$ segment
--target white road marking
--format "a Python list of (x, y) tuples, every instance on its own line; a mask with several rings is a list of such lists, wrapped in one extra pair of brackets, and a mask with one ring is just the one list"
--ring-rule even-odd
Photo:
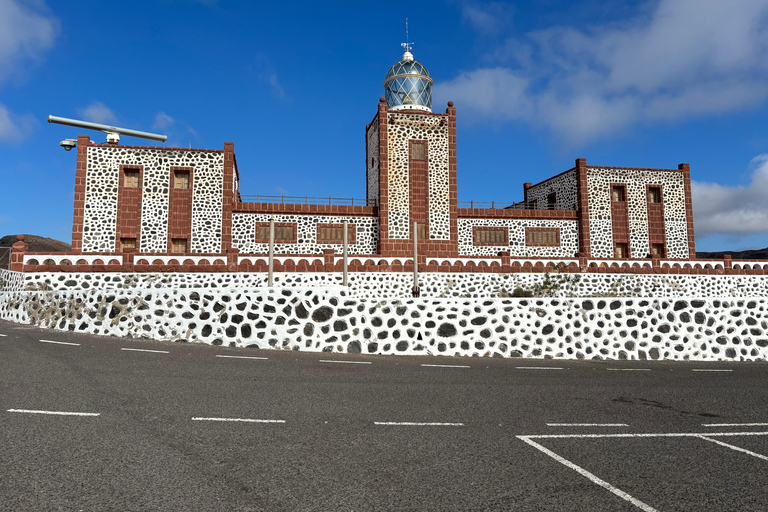
[(75, 346), (80, 346), (80, 344), (78, 343), (64, 342), (48, 340), (42, 340), (41, 338), (40, 342), (52, 344), (70, 345)]
[(608, 371), (651, 371), (651, 369), (645, 368), (607, 368)]
[(285, 420), (256, 419), (240, 418), (212, 418), (198, 417), (194, 417), (190, 419), (193, 421), (206, 421), (229, 422), (239, 422), (262, 423), (285, 423)]
[(422, 367), (432, 367), (453, 368), (470, 368), (470, 366), (468, 365), (451, 365), (431, 364), (421, 364)]
[(154, 350), (145, 349), (125, 348), (121, 348), (122, 351), (133, 351), (142, 352), (159, 353), (163, 353), (168, 354), (169, 352), (170, 351)]
[(535, 439), (561, 439), (572, 438), (576, 439), (583, 438), (642, 438), (665, 437), (691, 437), (708, 436), (712, 437), (727, 436), (753, 436), (768, 435), (768, 432), (765, 431), (761, 432), (729, 432), (707, 433), (637, 433), (615, 434), (547, 434), (537, 435), (517, 436)]
[(525, 366), (521, 367), (514, 367), (517, 369), (525, 369), (544, 370), (562, 370), (565, 368), (559, 367), (540, 367), (528, 366)]
[(0, 334), (0, 337), (6, 337), (9, 335), (4, 334)]
[(263, 357), (242, 356), (224, 355), (216, 355), (216, 357), (225, 358), (245, 359), (262, 360), (266, 360), (269, 358)]
[(98, 416), (101, 414), (99, 413), (71, 412), (55, 411), (31, 410), (19, 409), (10, 409), (6, 411), (8, 412), (25, 413), (34, 414), (59, 415), (68, 416)]
[(764, 460), (768, 461), (768, 457), (737, 446), (726, 443), (701, 435), (697, 437), (731, 449), (745, 453)]
[(534, 436), (517, 436), (518, 438), (549, 456), (560, 463), (586, 477), (595, 484), (599, 485), (619, 497), (631, 503), (646, 512), (659, 512), (653, 508), (623, 491), (615, 487), (591, 473), (533, 441), (528, 438)]
[(731, 372), (734, 370), (730, 369), (692, 369), (693, 372)]
[(548, 423), (545, 425), (552, 427), (628, 427), (628, 424), (618, 423), (603, 423), (605, 424), (597, 423)]
[(768, 426), (768, 423), (721, 423), (717, 424), (702, 424), (702, 426), (711, 427), (740, 427), (763, 426)]
[(464, 426), (464, 423), (448, 423), (426, 422), (374, 422), (375, 425), (394, 426)]
[(330, 363), (334, 363), (355, 364), (372, 364), (371, 362), (365, 361), (356, 361), (334, 360), (319, 360), (319, 362)]

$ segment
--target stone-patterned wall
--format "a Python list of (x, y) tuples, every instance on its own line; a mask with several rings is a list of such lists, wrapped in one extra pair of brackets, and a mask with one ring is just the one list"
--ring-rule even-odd
[[(512, 257), (574, 257), (578, 249), (578, 221), (503, 219), (463, 219), (459, 218), (458, 225), (459, 254), (463, 256), (494, 256), (504, 250), (509, 250)], [(476, 226), (508, 227), (509, 246), (473, 246), (473, 228)], [(526, 246), (525, 228), (560, 228), (560, 247), (538, 246)]]
[(366, 164), (367, 174), (367, 198), (369, 206), (378, 205), (379, 191), (379, 121), (378, 116), (372, 121), (367, 133), (367, 160)]
[(0, 291), (20, 291), (24, 289), (25, 274), (8, 270), (0, 269), (0, 281), (2, 281), (2, 285), (0, 285)]
[(170, 174), (171, 167), (192, 167), (194, 171), (193, 183), (199, 180), (202, 186), (200, 191), (193, 189), (192, 251), (219, 252), (221, 248), (223, 153), (219, 151), (195, 151), (143, 148), (94, 146), (88, 148), (82, 252), (115, 252), (116, 242), (117, 198), (120, 166), (143, 166), (140, 252), (167, 252), (168, 213)]
[(388, 236), (392, 239), (410, 239), (409, 160), (409, 140), (428, 140), (429, 224), (429, 232), (431, 240), (450, 240), (449, 166), (448, 137), (448, 121), (446, 116), (397, 112), (388, 114), (388, 199), (389, 203), (388, 226)]
[(526, 199), (530, 202), (536, 202), (536, 209), (545, 209), (548, 203), (547, 199), (549, 194), (556, 193), (557, 209), (562, 210), (578, 210), (577, 183), (577, 175), (576, 170), (572, 170), (539, 184), (535, 185), (528, 189)]
[[(665, 298), (694, 297), (768, 297), (768, 276), (731, 275), (725, 276), (606, 274), (579, 274), (579, 282), (562, 286), (554, 295), (561, 297), (648, 297)], [(174, 289), (200, 288), (207, 289), (251, 289), (267, 286), (267, 273), (165, 273), (159, 274), (93, 273), (21, 273), (4, 271), (10, 274), (5, 290), (108, 290), (169, 288)], [(422, 273), (418, 276), (423, 298), (495, 298), (509, 296), (518, 286), (528, 291), (544, 279), (543, 273)], [(412, 274), (407, 272), (351, 272), (349, 276), (349, 293), (350, 297), (375, 299), (411, 297)], [(274, 276), (275, 285), (282, 288), (299, 287), (324, 288), (342, 285), (342, 276), (340, 272), (331, 273), (315, 272), (276, 272)]]
[(264, 288), (248, 290), (172, 290), (168, 289), (64, 292), (0, 292), (0, 318), (53, 329), (162, 340), (201, 342), (217, 345), (321, 352), (584, 359), (768, 360), (768, 301), (763, 298), (727, 299), (501, 299), (417, 299), (384, 301), (349, 298), (341, 289)]
[(591, 254), (593, 258), (614, 258), (612, 226), (611, 201), (609, 188), (611, 183), (626, 183), (630, 236), (630, 251), (632, 258), (644, 258), (650, 253), (648, 225), (646, 185), (662, 185), (666, 241), (666, 257), (673, 259), (685, 259), (689, 258), (683, 172), (635, 169), (594, 168), (590, 166), (587, 170)]
[(378, 240), (378, 218), (372, 217), (299, 215), (277, 214), (273, 215), (263, 214), (237, 213), (232, 215), (232, 247), (240, 250), (244, 254), (266, 254), (269, 249), (268, 243), (256, 243), (256, 223), (269, 223), (270, 218), (274, 218), (275, 223), (297, 223), (297, 243), (275, 243), (275, 254), (322, 254), (324, 249), (340, 249), (343, 244), (317, 243), (317, 224), (340, 224), (346, 221), (356, 226), (356, 239), (354, 244), (349, 244), (348, 248), (349, 254), (363, 254), (368, 255), (375, 254)]

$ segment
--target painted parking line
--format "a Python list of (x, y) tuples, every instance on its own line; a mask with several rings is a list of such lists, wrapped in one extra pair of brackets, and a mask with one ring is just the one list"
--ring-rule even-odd
[(719, 423), (715, 424), (702, 424), (702, 426), (711, 427), (745, 427), (764, 426), (768, 426), (768, 423)]
[(618, 423), (548, 423), (545, 425), (552, 427), (628, 427), (628, 424)]
[(422, 367), (430, 367), (451, 368), (472, 368), (468, 365), (452, 365), (432, 364), (421, 364)]
[(647, 368), (607, 368), (608, 371), (651, 371), (651, 369)]
[(55, 415), (70, 416), (100, 416), (100, 413), (76, 412), (54, 411), (35, 410), (17, 409), (8, 409), (7, 412), (21, 413), (34, 414)]
[(768, 456), (762, 455), (740, 447), (733, 445), (711, 438), (707, 436), (700, 435), (699, 438), (706, 440), (711, 442), (731, 449), (737, 451), (748, 454), (757, 458), (762, 459), (768, 461)]
[(0, 337), (6, 337), (9, 336), (5, 334), (1, 334), (0, 332)]
[(433, 422), (374, 422), (375, 425), (390, 426), (458, 426), (464, 426), (464, 423), (455, 423)]
[(264, 357), (244, 356), (222, 355), (216, 355), (216, 357), (223, 358), (243, 359), (262, 360), (266, 360), (269, 358)]
[(169, 352), (170, 351), (154, 350), (145, 349), (127, 348), (122, 348), (119, 350), (124, 351), (147, 352), (152, 353), (159, 353), (168, 354)]
[(67, 345), (76, 346), (80, 346), (80, 344), (78, 343), (65, 342), (49, 340), (42, 340), (41, 338), (40, 342), (45, 343), (54, 344)]
[(521, 367), (515, 367), (516, 369), (520, 369), (529, 370), (527, 369), (534, 370), (563, 370), (566, 368), (558, 367), (540, 367), (528, 366), (525, 366)]
[(367, 361), (355, 361), (335, 360), (319, 360), (319, 362), (330, 363), (354, 364), (372, 364), (371, 362)]
[(240, 418), (227, 418), (205, 417), (194, 417), (190, 419), (193, 421), (202, 421), (225, 422), (236, 422), (259, 423), (285, 423), (285, 420), (262, 419)]
[(731, 372), (734, 370), (730, 369), (692, 369), (693, 372)]

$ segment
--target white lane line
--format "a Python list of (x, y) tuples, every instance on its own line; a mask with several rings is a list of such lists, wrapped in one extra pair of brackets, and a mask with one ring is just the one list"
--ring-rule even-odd
[(131, 351), (142, 352), (159, 353), (163, 353), (168, 354), (169, 352), (170, 351), (154, 350), (145, 349), (125, 348), (121, 348), (122, 351)]
[(734, 370), (730, 369), (692, 369), (693, 372), (731, 372)]
[(40, 342), (52, 344), (70, 345), (75, 346), (80, 346), (80, 344), (78, 343), (64, 342), (48, 340), (42, 340), (41, 338)]
[(741, 427), (764, 426), (768, 426), (768, 423), (721, 423), (717, 424), (702, 424), (702, 426), (711, 427)]
[(216, 355), (216, 357), (225, 358), (245, 359), (262, 360), (266, 360), (269, 358), (263, 357), (243, 356), (223, 355)]
[(768, 435), (768, 432), (764, 431), (762, 432), (734, 432), (702, 433), (637, 433), (615, 434), (549, 434), (518, 436), (519, 437), (525, 437), (533, 439), (565, 439), (570, 438), (574, 439), (589, 438), (642, 438), (665, 437), (690, 437), (709, 436), (713, 437), (728, 436), (757, 436)]
[(529, 439), (529, 436), (516, 436), (520, 439), (569, 468), (588, 478), (592, 482), (608, 490), (617, 496), (631, 503), (646, 512), (658, 512), (657, 510), (617, 488), (593, 474), (551, 451), (539, 444)]
[(190, 419), (193, 421), (205, 421), (228, 422), (238, 422), (261, 423), (285, 423), (285, 420), (258, 419), (240, 418), (214, 418), (198, 417), (194, 417)]
[(562, 370), (565, 368), (559, 367), (540, 367), (528, 366), (525, 366), (521, 367), (514, 367), (517, 369), (523, 369), (542, 370)]
[(0, 337), (6, 337), (9, 335), (4, 334), (0, 334)]
[(651, 369), (645, 368), (607, 368), (608, 371), (651, 371)]
[(452, 368), (470, 368), (470, 366), (468, 365), (451, 365), (431, 364), (421, 364), (422, 367), (431, 367)]
[(618, 423), (562, 423), (548, 423), (545, 425), (552, 427), (628, 427), (628, 424)]
[(333, 363), (354, 364), (372, 364), (371, 362), (367, 361), (356, 361), (334, 360), (319, 360), (319, 362), (329, 363)]
[(57, 415), (70, 416), (98, 416), (101, 414), (99, 413), (71, 412), (55, 411), (31, 410), (19, 409), (8, 409), (7, 412), (23, 413), (36, 414)]
[(375, 425), (394, 426), (464, 426), (464, 423), (449, 423), (427, 422), (374, 422)]
[(701, 435), (697, 437), (734, 450), (739, 451), (764, 460), (768, 461), (768, 457), (737, 446), (733, 445)]

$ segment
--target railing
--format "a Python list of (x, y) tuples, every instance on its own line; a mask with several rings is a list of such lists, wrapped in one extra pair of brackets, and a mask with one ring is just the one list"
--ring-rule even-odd
[(536, 202), (515, 202), (511, 203), (507, 202), (499, 202), (493, 201), (489, 202), (473, 201), (458, 201), (458, 207), (461, 208), (496, 209), (508, 209), (531, 210), (556, 210), (560, 209), (557, 204), (546, 204), (542, 207), (538, 207)]
[(240, 195), (241, 201), (247, 202), (289, 204), (324, 205), (372, 206), (377, 206), (377, 199), (372, 199), (337, 198), (327, 197), (313, 197), (305, 196), (301, 197), (280, 195), (281, 196), (263, 195)]

